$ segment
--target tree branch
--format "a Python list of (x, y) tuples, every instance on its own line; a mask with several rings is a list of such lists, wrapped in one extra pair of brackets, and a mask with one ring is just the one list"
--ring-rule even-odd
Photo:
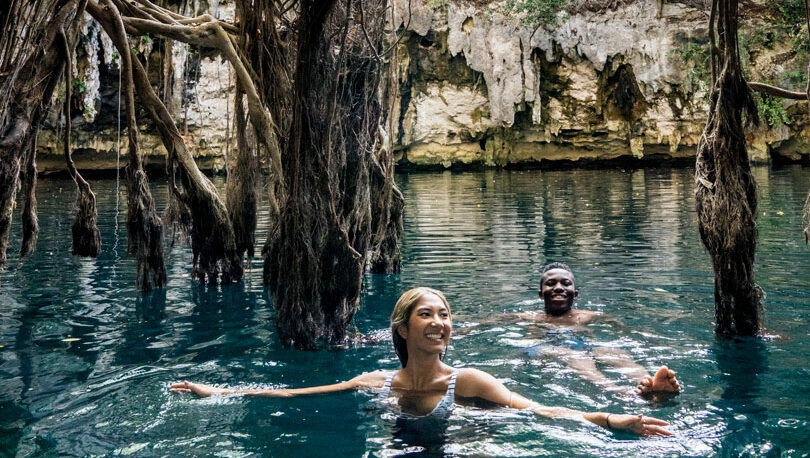
[(757, 82), (749, 82), (748, 85), (751, 90), (777, 97), (794, 100), (808, 100), (808, 94), (804, 92), (792, 91), (763, 83)]

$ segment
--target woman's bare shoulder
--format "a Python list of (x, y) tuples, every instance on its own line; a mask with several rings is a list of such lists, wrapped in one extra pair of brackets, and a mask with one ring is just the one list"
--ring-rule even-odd
[(357, 376), (352, 380), (358, 388), (381, 388), (385, 383), (388, 376), (395, 371), (385, 370), (378, 370), (376, 371), (363, 373)]
[(457, 389), (463, 392), (476, 392), (482, 388), (489, 385), (495, 378), (486, 372), (473, 368), (462, 368), (458, 370), (458, 374), (456, 384)]
[(471, 382), (484, 380), (487, 381), (495, 378), (487, 372), (474, 368), (459, 368), (458, 371), (457, 382), (460, 381)]
[(456, 386), (456, 392), (459, 396), (470, 398), (477, 397), (501, 405), (508, 405), (509, 401), (509, 392), (500, 381), (490, 374), (482, 370), (471, 368), (464, 368), (459, 370)]

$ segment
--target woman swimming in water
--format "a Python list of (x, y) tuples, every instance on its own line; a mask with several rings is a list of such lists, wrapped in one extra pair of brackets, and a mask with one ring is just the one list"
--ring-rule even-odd
[(393, 345), (402, 365), (399, 371), (378, 371), (362, 374), (346, 382), (322, 386), (293, 389), (225, 389), (186, 381), (170, 385), (173, 392), (188, 392), (203, 396), (234, 394), (273, 397), (287, 397), (365, 388), (382, 388), (382, 395), (394, 401), (405, 414), (421, 417), (434, 417), (439, 419), (448, 417), (454, 403), (470, 404), (479, 399), (510, 408), (530, 410), (539, 415), (554, 418), (583, 419), (605, 428), (626, 431), (645, 436), (664, 436), (673, 434), (662, 427), (669, 425), (666, 421), (641, 415), (614, 414), (603, 412), (582, 412), (563, 408), (543, 406), (512, 392), (490, 374), (473, 368), (456, 369), (442, 362), (442, 357), (447, 348), (452, 328), (450, 308), (443, 294), (437, 290), (421, 287), (406, 291), (397, 302), (391, 316), (391, 326)]

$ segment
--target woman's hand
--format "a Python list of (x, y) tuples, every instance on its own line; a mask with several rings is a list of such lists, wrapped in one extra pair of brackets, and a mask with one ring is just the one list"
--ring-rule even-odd
[(608, 414), (605, 419), (606, 426), (610, 429), (631, 432), (643, 436), (669, 436), (674, 434), (662, 427), (669, 426), (668, 422), (658, 419), (641, 415)]
[(193, 393), (201, 397), (208, 397), (212, 395), (221, 395), (234, 393), (232, 390), (217, 388), (213, 386), (202, 384), (194, 383), (187, 381), (183, 381), (183, 382), (172, 384), (170, 388), (171, 392), (188, 393)]

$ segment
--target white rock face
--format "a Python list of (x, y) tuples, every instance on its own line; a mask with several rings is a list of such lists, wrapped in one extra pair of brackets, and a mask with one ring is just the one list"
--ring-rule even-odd
[[(692, 158), (706, 120), (705, 89), (690, 86), (690, 64), (681, 59), (684, 43), (706, 40), (708, 15), (676, 0), (667, 0), (659, 17), (657, 0), (637, 0), (610, 12), (567, 15), (550, 30), (525, 27), (516, 18), (504, 17), (495, 6), (477, 6), (481, 2), (445, 1), (440, 8), (431, 8), (431, 0), (392, 0), (393, 20), (390, 29), (403, 36), (397, 49), (398, 83), (406, 92), (392, 107), (398, 151), (402, 162), (423, 165), (483, 164), (492, 166), (561, 160)], [(172, 47), (174, 91), (170, 108), (182, 133), (187, 123), (187, 146), (208, 167), (221, 168), (225, 151), (236, 146), (227, 140), (232, 120), (234, 79), (229, 65), (218, 59), (202, 59), (198, 80), (192, 83), (187, 112), (182, 105), (188, 51), (187, 45), (175, 42)], [(761, 128), (748, 133), (750, 158), (766, 163), (774, 152), (793, 161), (807, 157), (810, 150), (810, 128), (803, 119), (793, 119), (790, 127)], [(88, 21), (84, 31), (88, 58), (76, 63), (76, 74), (88, 88), (82, 95), (86, 107), (99, 107), (99, 66), (110, 65), (109, 71), (117, 73), (112, 44), (93, 21)], [(109, 168), (115, 161), (117, 131), (108, 129), (100, 131), (75, 126), (75, 161), (88, 167)], [(39, 144), (43, 152), (39, 164), (49, 164), (44, 156), (52, 154), (54, 167), (62, 167), (61, 142), (56, 131), (43, 129)], [(140, 149), (154, 161), (161, 161), (165, 151), (156, 133), (141, 129)], [(625, 89), (633, 94), (630, 119), (622, 117), (616, 94)], [(227, 18), (234, 17), (232, 4), (210, 5), (210, 13)], [(780, 72), (777, 65), (757, 63), (757, 70), (770, 78)], [(784, 50), (776, 49), (760, 53), (759, 61), (766, 62)], [(803, 113), (805, 108), (786, 103), (790, 111)], [(85, 110), (85, 121), (92, 122), (96, 112)], [(126, 135), (122, 135), (122, 151), (126, 151)]]
[[(188, 110), (182, 106), (182, 96), (188, 71), (185, 67), (189, 49), (185, 43), (172, 42), (173, 74), (173, 99), (167, 108), (173, 113), (178, 127), (183, 134), (187, 125), (187, 146), (203, 168), (218, 169), (224, 166), (227, 134), (231, 134), (230, 149), (236, 142), (227, 126), (232, 124), (233, 98), (235, 80), (229, 64), (218, 58), (203, 58), (200, 63), (199, 76), (191, 85)], [(87, 125), (74, 122), (73, 137), (74, 160), (78, 167), (86, 169), (114, 169), (117, 162), (118, 140), (119, 133), (116, 128), (99, 130), (89, 125), (99, 116), (115, 116), (114, 112), (100, 114), (98, 108), (101, 104), (100, 78), (102, 66), (117, 77), (119, 61), (114, 55), (115, 47), (96, 21), (86, 15), (82, 33), (82, 58), (74, 57), (74, 75), (82, 84), (74, 84), (74, 92), (80, 90), (84, 108), (82, 115)], [(41, 171), (64, 168), (60, 127), (41, 129), (38, 140), (39, 152), (38, 165)], [(139, 147), (147, 162), (162, 163), (166, 153), (157, 132), (149, 132), (141, 125), (139, 129)], [(233, 5), (225, 5), (223, 10), (213, 11), (216, 6), (213, 1), (209, 13), (226, 19), (233, 17)], [(126, 165), (127, 137), (125, 127), (121, 127), (121, 166)], [(53, 110), (49, 119), (51, 126), (61, 126), (63, 122), (61, 113)], [(148, 40), (141, 41), (131, 40), (134, 48), (140, 46), (147, 55), (151, 47)], [(60, 106), (64, 99), (64, 89), (56, 91), (54, 106)], [(151, 68), (151, 73), (162, 72), (162, 69)], [(116, 104), (117, 90), (111, 103)], [(120, 109), (124, 117), (123, 104)]]
[[(666, 2), (659, 16), (658, 1), (640, 0), (609, 12), (568, 15), (550, 30), (525, 27), (516, 18), (504, 17), (495, 6), (483, 7), (463, 2), (449, 2), (434, 10), (428, 0), (395, 1), (395, 27), (412, 32), (411, 41), (426, 37), (447, 41), (426, 52), (424, 47), (401, 45), (400, 84), (412, 87), (406, 112), (400, 114), (402, 133), (399, 148), (405, 161), (420, 165), (464, 163), (505, 164), (517, 162), (565, 159), (609, 159), (623, 157), (645, 157), (692, 158), (706, 119), (705, 90), (687, 87), (689, 66), (681, 57), (685, 42), (707, 39), (707, 13), (677, 2)], [(481, 75), (485, 87), (473, 88), (452, 83), (436, 84), (430, 76), (409, 74), (407, 68), (413, 60), (425, 61), (421, 53), (432, 53), (429, 60), (462, 58), (468, 67)], [(791, 136), (785, 127), (751, 132), (750, 157), (756, 161), (768, 161), (770, 151)], [(620, 73), (629, 74), (634, 99), (629, 120), (618, 115), (610, 100), (619, 99), (610, 91), (622, 91), (622, 82), (610, 82)], [(558, 85), (557, 90), (549, 90), (549, 83)], [(407, 84), (423, 79), (427, 84)], [(541, 74), (551, 69), (554, 74)]]

